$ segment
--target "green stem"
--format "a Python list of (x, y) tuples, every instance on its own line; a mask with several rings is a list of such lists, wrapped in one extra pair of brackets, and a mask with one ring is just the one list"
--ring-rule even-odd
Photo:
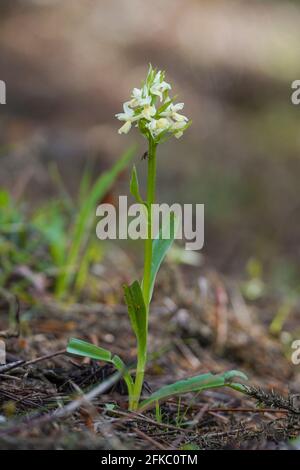
[(151, 274), (152, 256), (152, 215), (151, 210), (152, 206), (155, 202), (156, 174), (156, 149), (157, 145), (150, 137), (149, 141), (148, 158), (147, 196), (148, 222), (147, 238), (145, 242), (144, 272), (143, 281), (143, 293), (146, 309), (147, 318), (146, 325), (146, 347), (142, 349), (138, 347), (138, 357), (136, 375), (134, 387), (134, 395), (131, 407), (135, 411), (138, 407), (143, 385), (145, 369), (147, 358), (148, 323), (150, 299)]
[(152, 253), (152, 219), (151, 208), (155, 201), (156, 175), (156, 145), (151, 138), (149, 141), (148, 160), (148, 168), (147, 191), (147, 198), (148, 220), (148, 235), (145, 241), (145, 253), (144, 266), (143, 289), (143, 293), (146, 306), (148, 311), (150, 300), (150, 289), (151, 275)]

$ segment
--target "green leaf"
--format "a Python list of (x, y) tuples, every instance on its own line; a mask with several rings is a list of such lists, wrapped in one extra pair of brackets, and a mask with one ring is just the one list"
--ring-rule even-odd
[(92, 344), (79, 339), (71, 338), (68, 343), (67, 350), (68, 353), (75, 354), (80, 356), (89, 357), (92, 359), (108, 362), (114, 365), (117, 370), (122, 374), (125, 382), (127, 386), (129, 396), (131, 396), (133, 392), (133, 380), (126, 366), (119, 356), (115, 355), (114, 354), (113, 358), (111, 352), (103, 348), (101, 348)]
[(229, 387), (241, 393), (243, 393), (247, 395), (251, 396), (251, 388), (244, 384), (232, 382), (228, 384)]
[(185, 393), (202, 391), (207, 389), (225, 386), (232, 386), (233, 389), (236, 384), (231, 383), (233, 378), (238, 377), (247, 380), (247, 376), (241, 372), (233, 370), (224, 373), (215, 375), (211, 373), (204, 374), (187, 379), (179, 381), (169, 385), (167, 385), (155, 392), (148, 398), (141, 402), (140, 409), (148, 408), (150, 406), (154, 406), (157, 401), (164, 400), (174, 395), (180, 395)]
[(139, 186), (137, 172), (135, 165), (134, 164), (132, 171), (130, 185), (130, 191), (131, 193), (138, 203), (143, 204), (144, 204), (144, 202), (140, 194), (139, 190)]
[(124, 295), (126, 304), (127, 304), (130, 321), (138, 342), (138, 346), (141, 351), (146, 351), (147, 321), (147, 314), (143, 294), (140, 285), (138, 281), (134, 281), (130, 286), (124, 285)]
[(105, 349), (99, 347), (87, 342), (75, 338), (71, 338), (68, 343), (67, 352), (81, 356), (89, 357), (93, 359), (108, 362), (112, 362), (111, 352)]
[(226, 385), (231, 385), (233, 379), (238, 378), (240, 378), (244, 380), (248, 380), (248, 377), (243, 372), (236, 370), (231, 370), (221, 374), (223, 377)]
[(112, 359), (112, 363), (113, 363), (117, 370), (122, 371), (126, 369), (126, 367), (124, 363), (120, 357), (116, 355), (114, 355)]
[(176, 223), (175, 222), (175, 217), (174, 213), (171, 213), (169, 221), (170, 221), (170, 238), (164, 239), (162, 237), (165, 229), (164, 225), (161, 229), (157, 238), (153, 240), (152, 249), (152, 260), (150, 280), (150, 301), (152, 296), (153, 292), (154, 285), (157, 273), (164, 258), (167, 252), (171, 246), (174, 240), (176, 232), (175, 227)]
[(133, 393), (133, 389), (134, 385), (133, 380), (124, 363), (120, 357), (116, 355), (114, 355), (112, 359), (112, 363), (118, 371), (122, 373), (123, 375), (124, 381), (125, 381), (128, 389), (128, 393), (130, 397)]

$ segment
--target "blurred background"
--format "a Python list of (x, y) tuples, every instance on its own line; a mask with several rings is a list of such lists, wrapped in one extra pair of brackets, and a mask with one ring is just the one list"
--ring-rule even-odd
[[(57, 186), (53, 181), (53, 163), (57, 167), (67, 193), (74, 196), (77, 192), (84, 168), (90, 163), (95, 177), (112, 164), (131, 143), (138, 142), (136, 161), (139, 173), (145, 173), (145, 164), (139, 160), (147, 145), (134, 130), (127, 136), (118, 136), (119, 122), (114, 118), (134, 86), (139, 86), (146, 73), (149, 62), (167, 71), (167, 79), (173, 86), (173, 92), (185, 105), (184, 113), (194, 121), (182, 140), (169, 142), (159, 148), (159, 201), (204, 203), (206, 210), (206, 241), (203, 253), (204, 258), (222, 272), (243, 273), (250, 259), (256, 259), (256, 266), (263, 267), (264, 274), (296, 287), (299, 279), (300, 200), (299, 195), (300, 160), (300, 135), (299, 130), (300, 108), (291, 103), (291, 82), (300, 78), (299, 44), (300, 40), (300, 5), (298, 1), (283, 1), (153, 0), (149, 2), (134, 0), (0, 0), (0, 78), (7, 84), (7, 104), (0, 107), (0, 186), (11, 193), (15, 202), (26, 206), (29, 211), (56, 195)], [(128, 174), (124, 174), (114, 191), (114, 195), (128, 193)]]
[[(174, 243), (158, 275), (150, 316), (148, 381), (153, 390), (165, 383), (204, 372), (237, 369), (247, 373), (251, 384), (283, 394), (296, 393), (295, 408), (299, 414), (300, 365), (292, 362), (293, 344), (300, 339), (300, 106), (291, 104), (292, 82), (300, 79), (300, 1), (189, 0), (0, 0), (0, 79), (6, 83), (6, 105), (0, 104), (0, 336), (6, 342), (7, 362), (40, 358), (66, 347), (68, 337), (80, 338), (113, 351), (131, 365), (136, 359), (136, 343), (130, 329), (121, 286), (141, 277), (143, 251), (141, 242), (97, 240), (95, 228), (95, 208), (102, 201), (118, 204), (118, 195), (129, 195), (129, 180), (133, 161), (137, 167), (142, 195), (148, 164), (141, 158), (148, 146), (135, 128), (127, 135), (119, 135), (120, 122), (115, 118), (134, 87), (140, 87), (150, 64), (165, 71), (177, 102), (185, 102), (184, 114), (194, 122), (181, 139), (171, 139), (158, 148), (158, 202), (205, 204), (205, 244), (200, 253), (184, 251), (179, 243)], [(16, 433), (32, 448), (55, 446), (70, 448), (78, 441), (83, 445), (82, 425), (91, 431), (87, 449), (96, 440), (95, 448), (113, 448), (124, 439), (125, 449), (142, 440), (131, 420), (128, 436), (124, 411), (118, 426), (112, 400), (90, 407), (75, 415), (57, 425), (28, 431), (14, 423), (15, 414), (48, 409), (65, 402), (66, 392), (60, 384), (86, 386), (100, 380), (93, 363), (83, 362), (82, 376), (72, 359), (54, 354), (55, 358), (14, 376), (2, 374), (0, 386), (0, 423), (12, 418), (13, 439), (1, 431), (0, 447), (18, 446)], [(186, 442), (208, 448), (273, 448), (299, 435), (299, 421), (291, 414), (270, 414), (270, 406), (290, 410), (291, 398), (287, 409), (272, 391), (269, 401), (252, 396), (265, 404), (267, 413), (244, 414), (251, 405), (216, 390), (187, 401), (170, 402), (156, 420), (185, 426), (179, 435), (140, 422), (142, 434), (152, 441), (161, 439), (160, 448), (177, 448)], [(229, 406), (230, 416), (222, 413), (223, 404)], [(162, 447), (172, 441), (172, 447)]]

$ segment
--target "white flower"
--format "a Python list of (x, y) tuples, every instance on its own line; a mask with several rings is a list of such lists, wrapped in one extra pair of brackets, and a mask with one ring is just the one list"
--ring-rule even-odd
[(186, 122), (184, 121), (179, 121), (181, 122), (177, 122), (173, 123), (173, 124), (170, 129), (173, 133), (174, 131), (174, 135), (177, 139), (179, 138), (183, 135), (183, 131), (186, 125)]
[(150, 105), (151, 103), (151, 97), (148, 93), (147, 87), (143, 86), (140, 90), (139, 88), (134, 88), (131, 96), (132, 98), (130, 102), (130, 106), (134, 107), (141, 106)]
[(123, 105), (123, 113), (119, 113), (115, 115), (118, 119), (122, 121), (122, 120), (127, 121), (127, 120), (131, 120), (134, 115), (134, 111), (129, 107), (130, 103), (131, 102), (125, 102)]
[(149, 130), (152, 136), (154, 136), (157, 128), (157, 121), (154, 119), (151, 120), (151, 121), (146, 124), (147, 129)]
[(146, 105), (143, 109), (141, 113), (141, 116), (148, 120), (149, 120), (156, 114), (156, 110), (155, 106)]
[(178, 103), (174, 105), (171, 102), (167, 109), (163, 112), (160, 114), (163, 116), (168, 117), (178, 122), (188, 121), (188, 118), (185, 116), (178, 113), (178, 111), (180, 111), (183, 109), (184, 105), (184, 103)]
[(166, 131), (170, 128), (171, 124), (169, 120), (165, 118), (161, 118), (157, 119), (151, 119), (151, 120), (146, 126), (149, 130), (153, 138), (155, 138), (160, 134), (165, 131)]
[(132, 126), (132, 124), (130, 120), (126, 121), (124, 125), (119, 128), (118, 133), (121, 134), (123, 133), (126, 134), (129, 132)]
[(150, 87), (150, 92), (154, 95), (159, 96), (160, 100), (161, 101), (162, 101), (164, 92), (171, 89), (171, 85), (163, 80), (163, 76), (161, 71), (158, 71), (155, 76), (153, 82), (153, 83)]
[(161, 118), (156, 121), (157, 123), (157, 128), (160, 129), (166, 130), (167, 129), (170, 127), (170, 121), (168, 119), (164, 118)]
[(134, 111), (130, 108), (130, 102), (125, 102), (123, 105), (123, 113), (119, 113), (115, 115), (120, 121), (125, 121), (125, 123), (118, 131), (119, 134), (125, 133), (127, 134), (131, 128), (132, 127), (132, 123), (140, 119), (140, 115), (135, 115)]

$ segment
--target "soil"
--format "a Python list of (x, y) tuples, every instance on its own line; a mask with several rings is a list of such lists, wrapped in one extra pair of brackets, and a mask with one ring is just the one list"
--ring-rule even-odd
[[(275, 300), (270, 297), (267, 303), (258, 302), (246, 303), (239, 293), (235, 281), (210, 270), (167, 264), (162, 270), (151, 311), (149, 348), (149, 362), (143, 394), (179, 379), (210, 371), (216, 373), (231, 369), (241, 370), (249, 376), (248, 396), (226, 388), (171, 399), (161, 405), (160, 420), (152, 409), (142, 413), (128, 413), (126, 387), (116, 376), (112, 367), (65, 353), (66, 342), (70, 336), (87, 340), (111, 350), (130, 364), (135, 363), (135, 344), (121, 295), (121, 284), (127, 276), (112, 265), (105, 267), (97, 300), (89, 301), (89, 292), (84, 292), (78, 302), (57, 303), (48, 292), (36, 292), (33, 285), (31, 293), (36, 300), (34, 306), (22, 301), (20, 307), (20, 321), (14, 331), (7, 330), (8, 303), (2, 294), (0, 333), (6, 344), (7, 364), (0, 367), (0, 449), (269, 449), (285, 449), (294, 448), (293, 440), (300, 434), (300, 402), (299, 397), (300, 369), (292, 364), (282, 339), (270, 336), (268, 314)], [(296, 312), (292, 312), (287, 326), (291, 332), (296, 329)], [(101, 387), (108, 379), (111, 383), (102, 394)]]

